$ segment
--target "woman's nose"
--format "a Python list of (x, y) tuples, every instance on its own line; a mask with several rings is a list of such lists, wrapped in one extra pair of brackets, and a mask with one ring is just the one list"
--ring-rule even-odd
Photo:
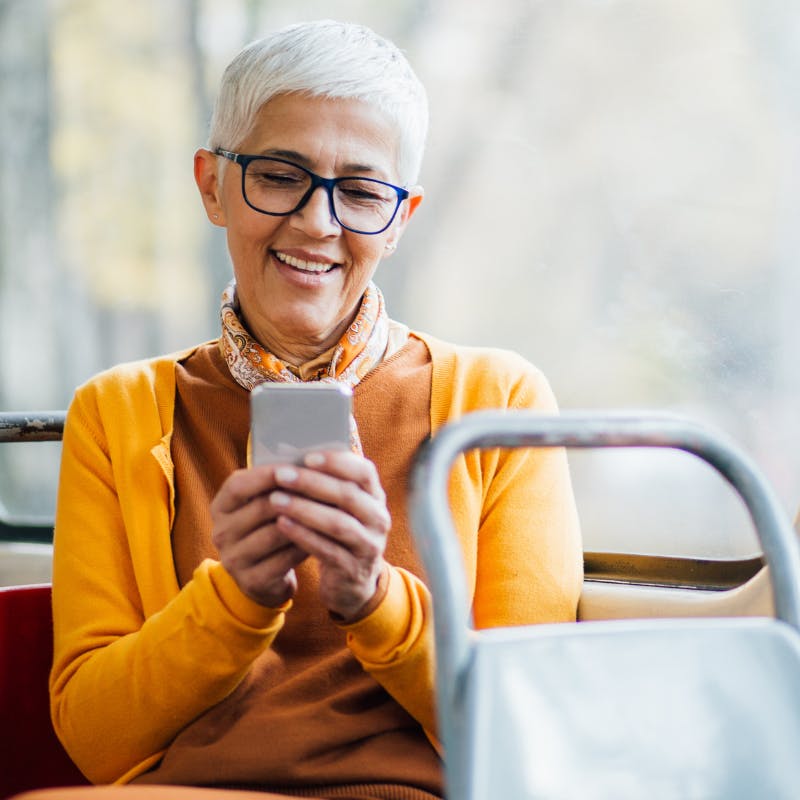
[(307, 202), (297, 211), (291, 215), (291, 222), (293, 226), (303, 231), (314, 238), (321, 238), (339, 235), (341, 229), (332, 211), (330, 195), (324, 186), (318, 186), (312, 193)]

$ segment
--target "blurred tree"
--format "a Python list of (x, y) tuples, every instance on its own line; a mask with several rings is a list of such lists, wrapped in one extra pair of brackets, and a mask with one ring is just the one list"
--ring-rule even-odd
[(52, 126), (52, 111), (49, 61), (50, 29), (49, 3), (45, 0), (5, 0), (0, 6), (0, 131), (3, 143), (0, 154), (0, 317), (3, 321), (2, 342), (0, 349), (0, 402), (5, 407), (11, 400), (35, 403), (42, 395), (52, 397), (65, 379), (65, 352), (59, 345), (61, 326), (64, 320), (61, 304), (64, 282), (58, 267), (58, 253), (54, 225), (56, 191), (49, 158)]
[[(800, 419), (796, 412), (800, 373), (795, 367), (800, 283), (796, 267), (800, 117), (796, 45), (800, 7), (781, 0), (678, 0), (536, 3), (525, 0), (295, 0), (142, 0), (122, 6), (103, 0), (0, 0), (0, 127), (5, 145), (0, 152), (0, 403), (13, 408), (66, 405), (76, 383), (114, 362), (181, 347), (216, 335), (219, 292), (231, 274), (223, 232), (206, 221), (192, 180), (191, 155), (206, 139), (212, 99), (224, 65), (244, 43), (282, 24), (324, 16), (359, 20), (396, 40), (411, 58), (431, 97), (431, 130), (422, 179), (427, 195), (398, 251), (377, 273), (392, 315), (450, 340), (515, 348), (545, 370), (563, 406), (656, 407), (679, 411), (724, 428), (755, 455), (792, 511), (800, 498)], [(657, 518), (665, 542), (691, 547), (713, 527), (723, 528), (715, 552), (738, 548), (740, 524), (721, 509), (718, 493), (670, 464), (654, 471), (640, 459), (633, 463), (578, 465), (579, 498), (591, 542), (635, 540), (643, 511)], [(626, 497), (613, 508), (609, 498), (613, 483), (627, 487)], [(660, 548), (654, 533), (642, 546)]]

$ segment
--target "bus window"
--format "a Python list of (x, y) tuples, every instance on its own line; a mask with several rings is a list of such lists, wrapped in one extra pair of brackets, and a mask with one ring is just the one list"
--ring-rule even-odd
[[(358, 0), (330, 0), (324, 14), (362, 20), (408, 50), (430, 92), (434, 114), (421, 180), (426, 198), (395, 257), (376, 273), (392, 315), (448, 340), (510, 347), (523, 353), (549, 376), (562, 408), (642, 408), (680, 412), (729, 433), (768, 475), (790, 516), (800, 502), (800, 372), (796, 364), (800, 272), (796, 269), (800, 116), (797, 100), (799, 6), (746, 0), (543, 3), (411, 0), (381, 5)], [(146, 0), (119, 9), (101, 0), (6, 2), (0, 15), (0, 94), (4, 148), (0, 149), (0, 409), (65, 408), (77, 383), (113, 363), (169, 351), (216, 336), (217, 299), (230, 273), (223, 235), (203, 222), (191, 167), (193, 150), (205, 142), (210, 93), (223, 65), (243, 43), (280, 24), (318, 16), (318, 3), (168, 3)], [(571, 454), (587, 549), (717, 557), (742, 557), (756, 547), (746, 517), (712, 475), (704, 477), (681, 454)], [(39, 469), (39, 458), (12, 446), (1, 448), (5, 507), (41, 514), (39, 480), (53, 480), (53, 468)]]

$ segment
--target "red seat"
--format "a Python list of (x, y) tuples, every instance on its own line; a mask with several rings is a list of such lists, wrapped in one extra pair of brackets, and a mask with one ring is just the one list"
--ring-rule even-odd
[(0, 799), (25, 790), (57, 786), (86, 785), (87, 781), (67, 755), (54, 732), (49, 715), (48, 678), (52, 657), (52, 632), (51, 587), (47, 585), (0, 587)]

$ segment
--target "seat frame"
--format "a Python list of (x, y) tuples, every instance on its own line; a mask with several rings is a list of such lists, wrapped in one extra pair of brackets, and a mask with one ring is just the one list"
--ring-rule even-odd
[[(445, 757), (447, 796), (450, 800), (487, 800), (491, 798), (679, 798), (750, 797), (753, 786), (769, 787), (769, 797), (794, 797), (800, 781), (800, 661), (800, 549), (788, 519), (763, 475), (733, 443), (705, 427), (678, 416), (603, 412), (567, 412), (558, 416), (529, 411), (475, 412), (445, 426), (421, 448), (410, 478), (410, 518), (433, 597), (437, 669), (437, 713)], [(453, 461), (463, 452), (479, 447), (670, 447), (692, 453), (719, 471), (744, 500), (760, 539), (770, 579), (777, 619), (606, 621), (488, 631), (474, 630), (462, 557), (448, 504), (448, 478)], [(755, 737), (761, 752), (782, 754), (753, 763), (742, 756)], [(744, 656), (768, 652), (764, 662)], [(515, 692), (502, 689), (512, 679)], [(746, 701), (763, 697), (764, 705)], [(593, 765), (593, 775), (580, 765)]]

